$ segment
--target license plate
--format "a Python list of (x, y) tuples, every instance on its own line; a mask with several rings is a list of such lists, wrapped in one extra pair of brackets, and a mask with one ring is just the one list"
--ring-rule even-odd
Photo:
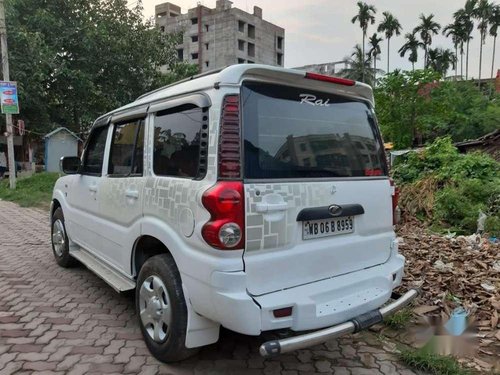
[(354, 230), (354, 219), (351, 215), (347, 217), (308, 221), (303, 222), (303, 239), (305, 240), (343, 234), (352, 233)]

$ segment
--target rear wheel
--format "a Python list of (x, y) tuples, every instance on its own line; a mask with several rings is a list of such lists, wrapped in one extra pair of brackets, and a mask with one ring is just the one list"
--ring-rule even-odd
[(193, 355), (198, 351), (194, 349), (189, 349), (185, 347), (187, 327), (187, 308), (179, 272), (170, 254), (163, 254), (149, 258), (144, 264), (140, 271), (137, 282), (136, 295), (136, 309), (142, 333), (147, 346), (154, 357), (163, 362), (171, 362), (180, 361)]
[(65, 268), (73, 266), (76, 264), (76, 260), (69, 254), (69, 243), (68, 238), (66, 232), (63, 211), (59, 206), (54, 212), (52, 216), (51, 223), (51, 240), (53, 252), (56, 261), (60, 266)]

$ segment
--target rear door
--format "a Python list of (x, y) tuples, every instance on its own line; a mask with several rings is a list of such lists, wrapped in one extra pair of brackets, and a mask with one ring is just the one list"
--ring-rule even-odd
[(312, 90), (269, 84), (246, 82), (242, 88), (246, 213), (246, 247), (244, 258), (250, 294), (259, 295), (328, 278), (384, 263), (389, 258), (391, 241), (393, 237), (391, 191), (381, 141), (372, 109), (368, 103), (358, 99)]

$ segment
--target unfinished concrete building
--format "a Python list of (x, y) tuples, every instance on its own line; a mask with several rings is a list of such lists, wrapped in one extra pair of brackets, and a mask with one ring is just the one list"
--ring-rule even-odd
[(285, 29), (266, 21), (262, 17), (262, 9), (255, 6), (252, 14), (232, 7), (232, 2), (227, 0), (217, 0), (215, 10), (199, 4), (196, 8), (189, 9), (187, 13), (182, 14), (180, 7), (169, 2), (157, 5), (155, 9), (155, 23), (163, 32), (170, 33), (178, 32), (182, 34), (182, 42), (177, 46), (179, 59), (186, 62), (199, 65), (200, 73), (238, 63), (259, 63), (277, 66), (284, 66)]

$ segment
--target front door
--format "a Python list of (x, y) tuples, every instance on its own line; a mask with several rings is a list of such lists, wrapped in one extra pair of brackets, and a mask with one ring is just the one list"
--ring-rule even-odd
[(100, 247), (99, 203), (101, 199), (101, 194), (100, 190), (102, 179), (102, 174), (103, 164), (107, 141), (109, 126), (103, 125), (94, 128), (91, 133), (83, 155), (82, 167), (79, 175), (75, 175), (67, 197), (68, 207), (68, 212), (66, 216), (66, 224), (70, 238), (79, 245), (93, 252), (98, 252)]
[(104, 222), (101, 230), (105, 233), (105, 245), (102, 249), (102, 254), (113, 266), (126, 274), (130, 274), (130, 260), (133, 243), (140, 235), (140, 225), (139, 221), (142, 216), (144, 179), (143, 172), (144, 139), (145, 123), (144, 118), (136, 118), (113, 123), (108, 166), (101, 183), (101, 199), (99, 205), (100, 216)]

